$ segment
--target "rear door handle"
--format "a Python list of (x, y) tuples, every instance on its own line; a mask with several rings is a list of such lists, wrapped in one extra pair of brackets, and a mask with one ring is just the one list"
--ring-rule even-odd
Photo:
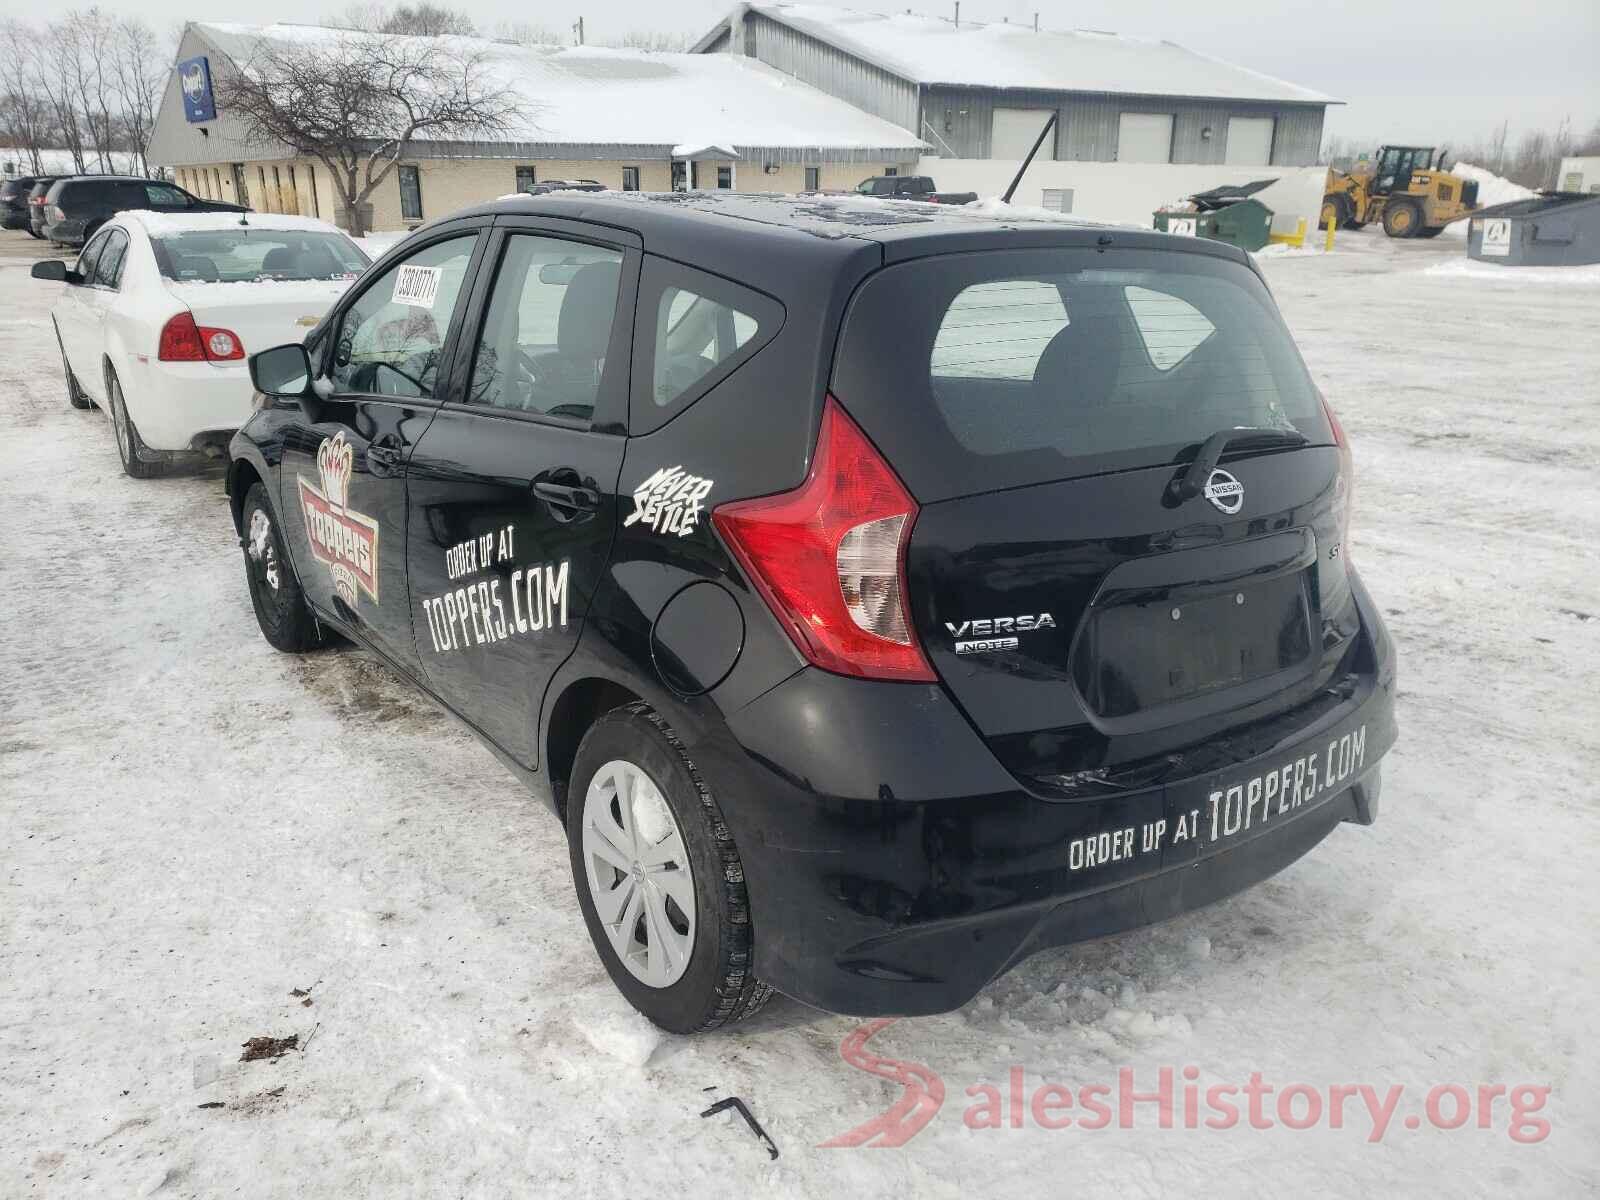
[(400, 467), (405, 448), (396, 434), (386, 434), (368, 445), (366, 455), (370, 470), (375, 474), (386, 475), (396, 472)]
[(592, 512), (600, 507), (601, 500), (598, 490), (581, 484), (573, 485), (560, 483), (547, 479), (539, 479), (532, 482), (532, 490), (539, 498), (556, 507)]

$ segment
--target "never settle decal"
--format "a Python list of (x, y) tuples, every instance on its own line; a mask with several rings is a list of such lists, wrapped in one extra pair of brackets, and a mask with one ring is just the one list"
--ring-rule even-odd
[(321, 488), (297, 474), (298, 488), (308, 540), (314, 560), (328, 567), (337, 594), (353, 607), (357, 602), (358, 594), (363, 592), (375, 603), (379, 601), (378, 582), (379, 525), (374, 519), (346, 507), (353, 463), (353, 451), (342, 430), (321, 443), (316, 456)]
[(680, 465), (656, 470), (633, 491), (634, 511), (622, 522), (626, 528), (640, 522), (655, 532), (687, 537), (695, 531), (704, 500), (714, 486), (714, 480), (686, 473)]
[[(569, 559), (558, 562), (513, 568), (508, 578), (501, 574), (469, 580), (442, 595), (422, 600), (435, 652), (443, 653), (502, 641), (509, 638), (568, 626)], [(509, 525), (452, 546), (444, 552), (448, 579), (464, 580), (515, 560), (515, 526)]]

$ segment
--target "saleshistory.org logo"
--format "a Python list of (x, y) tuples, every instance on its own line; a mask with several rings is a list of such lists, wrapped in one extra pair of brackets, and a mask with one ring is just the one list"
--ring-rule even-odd
[(379, 525), (374, 519), (347, 507), (354, 452), (342, 431), (323, 441), (316, 455), (321, 488), (301, 476), (296, 476), (309, 545), (315, 560), (329, 568), (337, 594), (353, 607), (360, 593), (364, 593), (375, 603), (379, 601), (378, 586)]
[[(1512, 1142), (1526, 1146), (1543, 1142), (1553, 1129), (1542, 1113), (1552, 1088), (1544, 1084), (1436, 1084), (1425, 1092), (1421, 1112), (1405, 1112), (1406, 1084), (1270, 1084), (1255, 1070), (1244, 1083), (1217, 1082), (1201, 1085), (1198, 1066), (1163, 1066), (1141, 1081), (1132, 1067), (1119, 1068), (1115, 1083), (1088, 1083), (1076, 1087), (1030, 1077), (1027, 1068), (1017, 1064), (1007, 1068), (1005, 1085), (979, 1082), (964, 1089), (971, 1102), (960, 1117), (966, 1129), (1127, 1130), (1152, 1124), (1159, 1129), (1227, 1131), (1242, 1126), (1255, 1130), (1366, 1129), (1366, 1143), (1379, 1143), (1393, 1130), (1502, 1130)], [(866, 1043), (897, 1020), (883, 1017), (860, 1025), (841, 1041), (840, 1055), (849, 1066), (900, 1086), (902, 1092), (890, 1106), (871, 1119), (820, 1144), (821, 1148), (902, 1147), (929, 1125), (942, 1109), (946, 1091), (943, 1079), (928, 1066), (875, 1053)]]

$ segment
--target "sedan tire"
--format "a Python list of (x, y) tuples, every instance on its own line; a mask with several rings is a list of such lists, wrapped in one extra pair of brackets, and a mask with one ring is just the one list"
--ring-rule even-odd
[(148, 453), (127, 410), (120, 383), (114, 370), (107, 368), (107, 395), (111, 410), (111, 418), (119, 456), (126, 474), (136, 479), (149, 479), (163, 474), (166, 464), (161, 461), (152, 461), (143, 456)]
[(772, 991), (753, 974), (754, 940), (742, 863), (718, 805), (674, 732), (648, 704), (636, 703), (612, 710), (590, 727), (576, 754), (567, 806), (570, 858), (579, 902), (593, 942), (613, 982), (636, 1009), (661, 1028), (679, 1034), (699, 1032), (747, 1017), (762, 1008)]

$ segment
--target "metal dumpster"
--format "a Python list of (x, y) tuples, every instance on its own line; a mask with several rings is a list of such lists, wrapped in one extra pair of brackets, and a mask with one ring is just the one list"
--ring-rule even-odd
[(1273, 212), (1253, 195), (1272, 185), (1277, 179), (1266, 179), (1243, 184), (1227, 185), (1192, 195), (1188, 199), (1191, 208), (1157, 211), (1154, 215), (1153, 227), (1160, 231), (1208, 238), (1225, 242), (1251, 251), (1265, 248), (1270, 238)]
[(1510, 266), (1578, 265), (1600, 263), (1600, 195), (1562, 192), (1548, 193), (1479, 210), (1470, 217), (1467, 254), (1476, 260)]

